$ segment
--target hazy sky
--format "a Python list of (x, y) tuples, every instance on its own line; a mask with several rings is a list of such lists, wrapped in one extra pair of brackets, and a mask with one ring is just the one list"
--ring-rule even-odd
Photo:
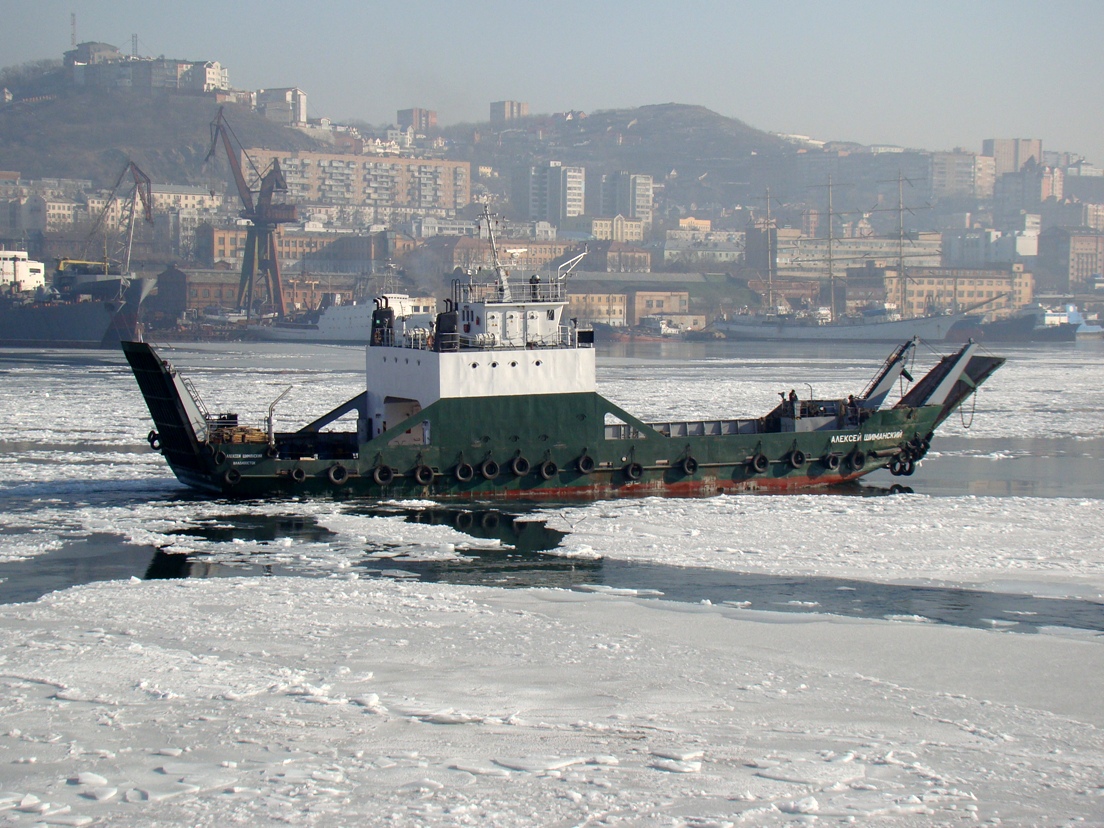
[(70, 47), (70, 15), (75, 12), (77, 39), (109, 42), (128, 52), (137, 33), (140, 55), (221, 60), (237, 88), (298, 86), (307, 92), (310, 115), (390, 123), (397, 109), (418, 106), (437, 110), (441, 124), (487, 119), (490, 100), (527, 100), (533, 113), (606, 109), (667, 102), (699, 104), (764, 130), (940, 150), (960, 146), (978, 152), (985, 137), (1042, 137), (1045, 149), (1074, 151), (1104, 165), (1104, 108), (1098, 95), (1104, 71), (1104, 1), (948, 0), (837, 0), (833, 2), (706, 0), (576, 0), (459, 2), (318, 0), (309, 4), (278, 0), (0, 0), (5, 36), (0, 66), (59, 56)]

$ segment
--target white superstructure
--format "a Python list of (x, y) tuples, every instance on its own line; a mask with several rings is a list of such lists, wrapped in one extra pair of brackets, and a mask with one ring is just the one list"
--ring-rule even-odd
[(13, 293), (34, 291), (45, 287), (45, 268), (44, 263), (29, 259), (27, 251), (0, 250), (0, 290)]

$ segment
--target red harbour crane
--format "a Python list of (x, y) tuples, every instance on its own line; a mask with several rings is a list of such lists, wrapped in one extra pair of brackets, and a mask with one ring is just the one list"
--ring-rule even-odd
[[(243, 207), (239, 215), (249, 221), (238, 294), (238, 308), (246, 312), (247, 318), (251, 318), (259, 282), (265, 286), (267, 303), (281, 318), (286, 312), (276, 246), (278, 225), (297, 221), (297, 211), (294, 205), (273, 202), (274, 193), (287, 191), (287, 184), (277, 159), (263, 174), (257, 169), (228, 124), (221, 108), (211, 126), (212, 143), (206, 158), (211, 159), (221, 141), (229, 162)], [(259, 181), (256, 196), (248, 184), (235, 144)]]

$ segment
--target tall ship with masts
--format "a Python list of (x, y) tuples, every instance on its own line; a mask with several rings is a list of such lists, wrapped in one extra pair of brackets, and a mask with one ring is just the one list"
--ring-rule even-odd
[(832, 179), (829, 175), (827, 186), (828, 228), (825, 245), (829, 306), (808, 312), (797, 312), (780, 307), (775, 294), (777, 261), (776, 250), (777, 227), (771, 214), (769, 189), (766, 196), (765, 218), (760, 222), (767, 239), (765, 308), (731, 315), (712, 324), (714, 329), (735, 340), (874, 342), (892, 343), (915, 337), (934, 342), (956, 339), (955, 329), (975, 319), (974, 308), (954, 309), (911, 317), (903, 316), (899, 311), (907, 307), (906, 297), (909, 278), (905, 262), (902, 177), (898, 175), (898, 215), (896, 296), (888, 297), (885, 303), (859, 312), (841, 313), (837, 305), (837, 283), (833, 228)]

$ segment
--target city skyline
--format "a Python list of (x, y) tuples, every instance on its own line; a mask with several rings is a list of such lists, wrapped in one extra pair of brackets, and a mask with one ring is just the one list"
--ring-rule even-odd
[(497, 0), (467, 9), (423, 0), (399, 7), (370, 7), (340, 0), (309, 8), (283, 0), (246, 0), (231, 7), (209, 0), (193, 0), (165, 8), (123, 0), (106, 5), (70, 0), (16, 1), (5, 12), (9, 32), (21, 33), (5, 46), (4, 66), (57, 57), (71, 47), (71, 15), (76, 14), (76, 42), (103, 41), (129, 52), (136, 33), (139, 55), (221, 61), (236, 88), (299, 86), (307, 92), (309, 116), (383, 123), (394, 121), (398, 110), (417, 106), (438, 111), (440, 125), (488, 120), (488, 103), (503, 99), (528, 101), (532, 114), (624, 108), (670, 101), (700, 105), (765, 131), (802, 134), (821, 139), (944, 150), (960, 147), (978, 153), (985, 137), (1039, 138), (1046, 149), (1082, 154), (1094, 164), (1104, 164), (1104, 111), (1081, 101), (1086, 83), (1104, 61), (1093, 41), (1104, 23), (1104, 5), (1078, 0), (1043, 5), (1023, 0), (961, 4), (936, 0), (919, 13), (907, 6), (851, 0), (835, 4), (746, 2), (731, 4), (702, 0), (675, 8), (654, 2), (508, 4)]

